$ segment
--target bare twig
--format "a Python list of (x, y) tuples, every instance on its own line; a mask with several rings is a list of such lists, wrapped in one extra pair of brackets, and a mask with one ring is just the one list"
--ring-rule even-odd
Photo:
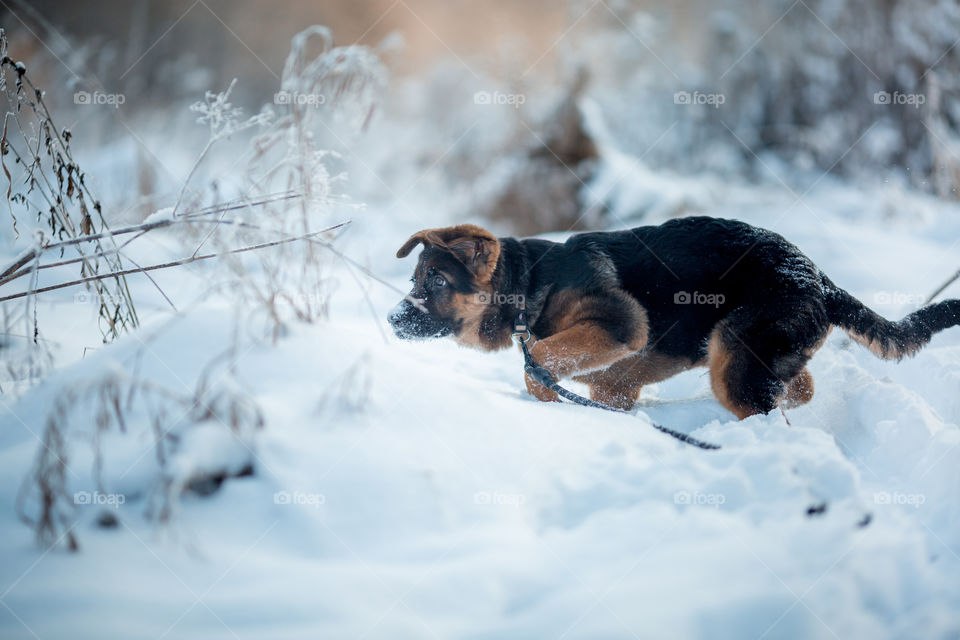
[(312, 236), (318, 235), (329, 231), (347, 223), (299, 236), (239, 248), (217, 253), (213, 253), (200, 256), (196, 256), (160, 264), (95, 275), (64, 283), (60, 283), (36, 289), (6, 296), (0, 298), (0, 302), (21, 298), (29, 295), (43, 293), (68, 287), (75, 286), (108, 278), (124, 276), (132, 274), (141, 273), (183, 265), (220, 256), (241, 253), (281, 245), (300, 240), (310, 241)]
[(924, 306), (928, 305), (952, 284), (960, 278), (960, 270), (959, 270), (946, 281), (931, 294), (928, 297), (924, 303)]
[(175, 219), (168, 219), (122, 228), (114, 231), (73, 238), (69, 240), (48, 244), (38, 248), (31, 248), (23, 253), (0, 274), (0, 286), (26, 275), (29, 271), (23, 267), (36, 257), (37, 253), (74, 246), (109, 236), (125, 235), (136, 232), (137, 236), (126, 241), (122, 245), (50, 264), (40, 265), (40, 270), (77, 263), (93, 258), (120, 253), (131, 242), (149, 231), (172, 226), (176, 224), (209, 222), (217, 224), (237, 224), (241, 226), (250, 226), (246, 224), (223, 220), (210, 221), (196, 218), (201, 216), (244, 208), (248, 206), (264, 205), (277, 201), (299, 197), (296, 193), (275, 198), (268, 198), (242, 205), (210, 209), (183, 215)]
[[(216, 205), (193, 212), (183, 214), (177, 219), (167, 219), (125, 227), (99, 233), (80, 236), (63, 241), (48, 244), (44, 246), (42, 250), (49, 250), (58, 249), (107, 238), (166, 227), (192, 220), (196, 217), (264, 205), (279, 201), (292, 199), (300, 197), (298, 193), (287, 192), (282, 194), (264, 197), (258, 200), (225, 206)], [(0, 273), (1, 278), (34, 258), (32, 249), (26, 251), (13, 263)]]
[(419, 310), (426, 313), (427, 311), (422, 302), (385, 280), (375, 274), (365, 266), (342, 253), (330, 243), (322, 240), (312, 239), (307, 239), (312, 244), (317, 244), (329, 250), (335, 255), (360, 271), (370, 278), (401, 294), (403, 298)]
[(141, 269), (143, 273), (153, 285), (154, 287), (161, 295), (170, 306), (174, 312), (178, 311), (177, 307), (154, 279), (147, 271), (143, 271), (143, 267), (138, 263), (127, 255), (123, 253), (123, 257), (136, 267)]

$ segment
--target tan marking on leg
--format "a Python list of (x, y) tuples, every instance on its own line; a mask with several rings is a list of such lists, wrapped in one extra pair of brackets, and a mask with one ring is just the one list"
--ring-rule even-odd
[[(543, 318), (550, 319), (550, 335), (556, 335), (583, 323), (588, 323), (600, 313), (604, 303), (595, 296), (583, 296), (580, 290), (564, 290), (551, 297), (550, 301), (542, 314)], [(638, 351), (647, 345), (649, 333), (649, 323), (646, 310), (632, 296), (621, 290), (614, 290), (604, 295), (615, 298), (620, 304), (620, 322), (631, 329), (631, 336), (627, 343), (631, 351)]]
[(557, 377), (562, 378), (578, 373), (607, 366), (631, 354), (633, 350), (625, 344), (617, 342), (604, 330), (591, 323), (582, 323), (535, 343), (531, 349), (531, 354), (536, 362), (550, 371)]
[[(613, 340), (606, 331), (590, 323), (582, 323), (537, 342), (530, 349), (531, 355), (536, 363), (547, 369), (558, 380), (586, 371), (607, 366), (633, 352), (628, 346)], [(556, 400), (556, 394), (540, 385), (527, 374), (526, 383), (528, 391), (537, 398), (543, 400)]]
[(592, 385), (590, 388), (590, 398), (595, 401), (618, 409), (627, 410), (632, 409), (639, 394), (639, 387), (631, 387), (627, 385), (607, 386), (600, 386)]
[(805, 368), (789, 382), (780, 402), (778, 403), (781, 408), (789, 409), (798, 407), (803, 405), (810, 401), (814, 395), (814, 380), (808, 369)]
[[(591, 295), (583, 296), (581, 291), (566, 290), (554, 295), (543, 312), (549, 336), (531, 345), (531, 354), (534, 360), (553, 374), (557, 380), (607, 368), (612, 364), (640, 350), (646, 345), (648, 336), (648, 323), (646, 311), (633, 297), (620, 290), (607, 291), (603, 296)], [(615, 340), (608, 332), (593, 321), (593, 319), (615, 311), (626, 343)], [(544, 388), (527, 376), (526, 383), (531, 394), (541, 399), (556, 399), (556, 394)], [(630, 396), (625, 388), (619, 394)]]
[[(815, 391), (814, 379), (808, 369), (804, 369), (788, 383), (780, 401), (778, 405), (783, 409), (792, 409), (806, 404), (813, 398)], [(808, 357), (812, 357), (825, 343), (833, 327), (831, 325), (815, 345), (803, 351)]]
[(528, 393), (533, 396), (538, 400), (544, 402), (559, 402), (560, 400), (557, 393), (536, 382), (529, 374), (525, 374), (525, 383)]
[[(815, 390), (814, 379), (808, 369), (804, 368), (797, 376), (790, 380), (778, 404), (782, 409), (792, 409), (806, 404), (813, 398)], [(816, 344), (803, 352), (811, 358), (825, 343), (833, 327), (831, 325)]]
[(742, 405), (734, 400), (729, 385), (729, 381), (733, 373), (732, 367), (736, 366), (733, 354), (723, 342), (719, 333), (719, 329), (714, 329), (708, 345), (708, 364), (712, 390), (719, 402), (741, 420), (757, 413), (756, 409)]
[(805, 350), (804, 352), (808, 357), (812, 357), (816, 351), (817, 351), (824, 345), (833, 329), (833, 325), (829, 326), (815, 345)]
[(574, 378), (590, 385), (591, 399), (622, 409), (629, 409), (634, 406), (644, 385), (661, 381), (695, 366), (694, 362), (685, 358), (680, 358), (654, 352), (650, 353), (640, 352), (619, 360), (606, 369)]

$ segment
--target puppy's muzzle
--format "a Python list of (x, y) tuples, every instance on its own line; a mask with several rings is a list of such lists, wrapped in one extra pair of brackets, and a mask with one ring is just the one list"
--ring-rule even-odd
[(443, 337), (450, 334), (452, 330), (448, 323), (435, 317), (428, 312), (419, 309), (407, 299), (403, 299), (387, 316), (396, 336), (402, 339), (425, 339), (437, 337)]

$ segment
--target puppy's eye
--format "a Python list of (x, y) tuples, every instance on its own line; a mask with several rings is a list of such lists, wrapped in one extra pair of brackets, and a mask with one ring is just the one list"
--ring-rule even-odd
[(446, 279), (440, 275), (435, 275), (433, 281), (433, 285), (438, 288), (444, 287), (447, 283)]

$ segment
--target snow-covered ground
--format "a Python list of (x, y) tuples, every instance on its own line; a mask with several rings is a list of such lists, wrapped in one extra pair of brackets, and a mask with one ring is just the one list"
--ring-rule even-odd
[[(230, 310), (217, 300), (196, 304), (174, 320), (156, 304), (141, 332), (80, 356), (96, 339), (78, 330), (94, 321), (93, 307), (73, 303), (72, 291), (46, 298), (47, 335), (59, 341), (57, 368), (16, 402), (0, 398), (0, 635), (6, 638), (726, 638), (957, 638), (960, 623), (960, 328), (943, 332), (914, 359), (898, 364), (880, 361), (836, 330), (811, 362), (817, 396), (804, 408), (737, 421), (712, 398), (704, 369), (646, 388), (633, 416), (533, 401), (524, 391), (520, 356), (515, 349), (491, 355), (460, 349), (451, 342), (407, 343), (393, 339), (384, 318), (399, 296), (377, 283), (365, 282), (376, 317), (350, 275), (339, 269), (329, 322), (295, 324), (276, 344), (258, 343), (241, 353), (235, 381), (264, 409), (264, 429), (236, 434), (215, 420), (185, 430), (171, 465), (183, 477), (199, 472), (253, 468), (253, 474), (229, 479), (210, 496), (186, 492), (167, 525), (144, 518), (158, 470), (148, 422), (133, 418), (126, 433), (103, 434), (103, 488), (93, 484), (92, 428), (79, 412), (69, 458), (68, 487), (110, 504), (76, 506), (78, 553), (43, 549), (16, 516), (15, 502), (39, 445), (47, 414), (63, 390), (140, 358), (139, 374), (189, 393), (205, 365), (230, 340)], [(688, 209), (769, 226), (798, 244), (840, 285), (889, 317), (901, 317), (957, 267), (960, 208), (894, 189), (859, 191), (823, 179), (810, 192), (669, 179), (608, 156), (608, 172), (594, 183), (599, 191), (617, 188), (611, 228), (637, 223), (630, 215), (643, 209), (651, 222)], [(398, 261), (392, 254), (412, 231), (458, 219), (440, 203), (412, 202), (361, 212), (341, 249), (404, 289), (416, 257)], [(185, 305), (202, 288), (206, 266), (157, 273), (166, 291)], [(649, 427), (651, 420), (723, 445), (713, 453), (685, 446)], [(96, 526), (105, 510), (119, 517), (115, 529)]]

